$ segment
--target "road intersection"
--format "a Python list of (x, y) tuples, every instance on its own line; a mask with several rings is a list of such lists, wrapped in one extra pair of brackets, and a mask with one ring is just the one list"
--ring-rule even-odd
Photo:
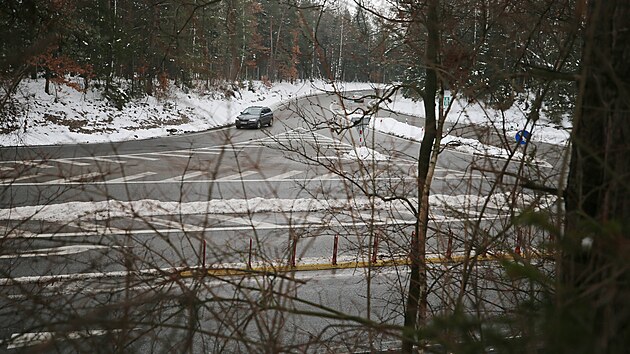
[[(261, 130), (236, 130), (230, 127), (202, 133), (123, 143), (0, 150), (0, 184), (4, 189), (0, 201), (3, 241), (1, 284), (10, 296), (3, 306), (27, 297), (30, 290), (50, 296), (77, 295), (91, 303), (96, 289), (103, 294), (124, 289), (124, 282), (133, 275), (134, 291), (159, 288), (171, 275), (206, 267), (283, 264), (302, 266), (331, 264), (333, 255), (357, 266), (371, 263), (374, 254), (380, 262), (405, 258), (416, 217), (412, 209), (417, 189), (415, 159), (419, 143), (372, 132), (365, 145), (387, 158), (380, 160), (356, 160), (349, 154), (358, 148), (356, 132), (351, 129), (343, 134), (315, 125), (289, 108), (278, 110), (275, 126)], [(500, 207), (485, 209), (483, 215), (475, 215), (477, 205), (463, 199), (462, 205), (436, 205), (431, 213), (432, 221), (427, 250), (441, 259), (467, 251), (468, 236), (459, 235), (473, 219), (489, 234), (499, 234), (502, 224), (495, 221), (510, 218)], [(436, 167), (432, 194), (488, 196), (490, 186), (498, 177), (474, 169), (484, 158), (445, 150)], [(520, 241), (513, 235), (506, 236), (504, 248), (495, 250), (495, 254), (509, 254)], [(16, 329), (10, 326), (0, 330), (2, 338), (10, 338), (20, 331), (30, 333), (28, 324)], [(374, 194), (386, 197), (397, 196), (398, 204), (392, 208), (369, 196)], [(296, 208), (296, 204), (303, 201), (328, 203), (326, 208)], [(318, 105), (327, 107), (330, 96), (317, 97)], [(472, 207), (472, 213), (467, 216), (461, 212)], [(546, 236), (529, 234), (530, 240)], [(306, 108), (313, 102), (298, 103)], [(335, 245), (335, 237), (341, 235), (339, 244)], [(378, 247), (374, 235), (381, 238)]]

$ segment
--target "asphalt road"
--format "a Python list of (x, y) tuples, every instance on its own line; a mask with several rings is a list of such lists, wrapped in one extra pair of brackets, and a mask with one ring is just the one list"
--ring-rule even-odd
[[(161, 276), (170, 269), (231, 264), (238, 266), (271, 262), (324, 263), (332, 261), (335, 235), (339, 236), (337, 251), (338, 259), (367, 259), (375, 248), (379, 258), (405, 256), (415, 216), (410, 209), (356, 208), (293, 211), (285, 206), (296, 200), (346, 200), (370, 195), (416, 197), (415, 172), (419, 143), (356, 128), (331, 130), (329, 123), (336, 120), (328, 108), (339, 97), (320, 95), (275, 107), (275, 125), (258, 130), (240, 130), (230, 127), (205, 132), (121, 143), (0, 149), (1, 184), (0, 209), (82, 202), (119, 201), (129, 208), (131, 201), (151, 200), (154, 206), (172, 202), (189, 206), (215, 201), (233, 201), (227, 208), (242, 200), (282, 200), (283, 208), (258, 212), (226, 211), (208, 214), (201, 204), (199, 209), (174, 210), (166, 208), (148, 213), (131, 209), (122, 215), (87, 217), (81, 213), (51, 217), (9, 217), (2, 220), (3, 241), (0, 264), (3, 292), (0, 317), (7, 319), (0, 335), (5, 340), (22, 332), (37, 333), (56, 331), (76, 332), (75, 327), (63, 325), (74, 312), (79, 317), (91, 316), (105, 304), (120, 304), (120, 289), (128, 289), (130, 280), (144, 293), (160, 293)], [(431, 194), (483, 196), (497, 191), (492, 187), (499, 178), (508, 190), (517, 181), (490, 171), (524, 172), (517, 162), (506, 165), (504, 160), (475, 156), (445, 149), (438, 160)], [(357, 270), (351, 273), (324, 273), (318, 281), (305, 281), (300, 296), (341, 311), (355, 307), (361, 316), (366, 288), (365, 272)], [(437, 208), (432, 211), (433, 222), (426, 249), (433, 254), (467, 251), (467, 217), (456, 213), (469, 205), (452, 205), (452, 210)], [(406, 284), (398, 272), (374, 288), (375, 307), (392, 323), (400, 323), (400, 316), (387, 309), (400, 305), (391, 300), (392, 284)], [(549, 146), (536, 147), (553, 168), (525, 172), (542, 183), (556, 176), (561, 155)], [(487, 210), (478, 225), (489, 235), (498, 234), (510, 217), (499, 210)], [(291, 321), (301, 321), (299, 338), (308, 338), (308, 333), (320, 333), (330, 323), (296, 316)], [(347, 156), (364, 145), (389, 158), (383, 161), (358, 161)], [(102, 324), (94, 323), (80, 337), (101, 337)], [(513, 249), (518, 242), (513, 234), (502, 238), (506, 250)], [(204, 329), (217, 324), (215, 315), (204, 314)], [(193, 339), (195, 348), (218, 348), (199, 338)], [(399, 120), (422, 126), (422, 118), (397, 116)], [(359, 290), (346, 294), (348, 281)], [(147, 340), (133, 344), (147, 350)], [(147, 309), (137, 306), (132, 312), (138, 315)], [(164, 312), (180, 315), (177, 306)], [(370, 235), (381, 235), (378, 245)], [(530, 241), (546, 235), (528, 235)], [(229, 288), (230, 281), (222, 281), (220, 286)], [(229, 297), (233, 288), (220, 294)], [(257, 338), (265, 338), (270, 334), (258, 333)], [(159, 323), (172, 325), (170, 318)], [(348, 106), (365, 107), (349, 101)], [(114, 325), (115, 333), (124, 329)], [(151, 329), (152, 338), (160, 334)]]

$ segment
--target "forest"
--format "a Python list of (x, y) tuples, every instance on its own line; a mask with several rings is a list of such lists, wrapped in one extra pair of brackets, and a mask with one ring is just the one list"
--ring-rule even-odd
[[(318, 79), (383, 83), (402, 83), (408, 94), (417, 96), (423, 77), (424, 28), (418, 14), (426, 6), (423, 2), (307, 1), (290, 1), (215, 0), (211, 1), (151, 0), (76, 1), (66, 0), (25, 2), (8, 0), (0, 11), (0, 27), (4, 37), (0, 47), (0, 72), (3, 89), (0, 108), (8, 104), (22, 78), (44, 77), (47, 93), (51, 81), (75, 85), (79, 89), (95, 88), (103, 91), (114, 103), (146, 95), (160, 96), (170, 83), (189, 89), (222, 87), (226, 84), (256, 80), (274, 82)], [(544, 107), (559, 120), (571, 109), (576, 91), (575, 84), (550, 79), (550, 72), (562, 70), (567, 76), (575, 72), (579, 63), (580, 42), (576, 40), (575, 11), (573, 1), (534, 1), (521, 4), (508, 1), (455, 0), (441, 2), (439, 15), (440, 39), (440, 71), (443, 88), (458, 91), (469, 97), (487, 100), (499, 106), (510, 106), (516, 98), (532, 97), (543, 81), (550, 94)], [(82, 78), (82, 83), (70, 80), (69, 76)]]
[[(415, 142), (396, 140), (395, 149), (405, 145), (404, 161), (378, 171), (376, 161), (358, 161), (355, 174), (349, 177), (341, 155), (326, 158), (336, 140), (321, 146), (323, 132), (337, 138), (355, 126), (335, 127), (333, 105), (349, 100), (339, 91), (284, 104), (282, 119), (299, 125), (285, 132), (271, 121), (258, 140), (229, 132), (213, 147), (193, 144), (159, 158), (180, 159), (169, 168), (140, 143), (110, 170), (100, 164), (113, 156), (93, 155), (98, 176), (126, 187), (109, 189), (107, 181), (85, 181), (91, 174), (61, 174), (70, 157), (36, 160), (58, 174), (40, 185), (25, 183), (37, 162), (20, 163), (16, 149), (3, 149), (3, 159), (23, 169), (4, 168), (3, 208), (9, 224), (1, 239), (3, 250), (14, 246), (12, 242), (34, 243), (23, 229), (64, 222), (57, 231), (42, 232), (43, 242), (64, 238), (53, 246), (69, 247), (66, 228), (100, 238), (98, 247), (116, 250), (81, 264), (81, 278), (47, 276), (51, 283), (18, 276), (29, 264), (4, 268), (2, 282), (8, 291), (0, 297), (2, 314), (12, 319), (23, 313), (30, 325), (9, 346), (34, 333), (58, 333), (66, 348), (51, 339), (35, 349), (94, 351), (106, 343), (105, 351), (258, 352), (378, 352), (389, 348), (397, 352), (620, 353), (627, 351), (630, 334), (630, 265), (628, 261), (630, 226), (630, 149), (625, 140), (630, 132), (629, 1), (547, 0), (319, 0), (4, 0), (0, 9), (0, 130), (16, 131), (22, 81), (36, 80), (52, 98), (58, 85), (67, 85), (81, 92), (97, 91), (118, 110), (133, 100), (153, 97), (167, 103), (172, 86), (189, 93), (221, 92), (228, 101), (238, 90), (251, 89), (251, 81), (266, 83), (323, 81), (329, 84), (357, 81), (388, 85), (385, 91), (374, 90), (375, 105), (360, 107), (366, 117), (397, 92), (423, 103), (422, 138)], [(346, 225), (336, 219), (351, 220), (340, 241), (366, 261), (358, 282), (341, 284), (349, 289), (361, 288), (355, 302), (338, 310), (318, 302), (329, 278), (306, 280), (294, 269), (297, 245), (322, 240), (339, 240), (330, 230)], [(281, 163), (295, 164), (273, 183), (266, 179), (249, 188), (266, 195), (255, 200), (294, 202), (283, 187), (288, 175), (320, 173), (312, 181), (334, 180), (333, 188), (312, 188), (304, 178), (296, 189), (320, 207), (294, 210), (295, 203), (278, 212), (289, 220), (288, 231), (268, 230), (269, 220), (249, 209), (248, 197), (239, 197), (245, 178)], [(446, 123), (453, 104), (444, 95), (481, 108), (492, 125), (466, 127), (459, 131), (493, 143), (509, 152), (508, 158), (455, 154), (440, 139), (457, 130)], [(92, 193), (87, 203), (116, 207), (87, 216), (84, 225), (66, 215), (21, 215), (14, 202), (23, 196), (11, 189), (32, 188), (27, 197), (54, 210), (64, 192)], [(543, 117), (554, 123), (570, 122), (569, 146), (536, 145), (506, 136), (506, 112), (516, 106), (526, 127), (535, 127)], [(164, 184), (176, 195), (170, 204), (155, 198), (139, 209), (131, 197), (136, 182), (158, 190)], [(240, 218), (233, 240), (224, 233), (216, 237), (225, 243), (207, 244), (206, 229)], [(250, 148), (260, 152), (228, 172), (223, 171), (252, 140), (276, 145), (272, 155), (263, 143)], [(376, 223), (381, 212), (398, 221), (387, 203), (400, 203), (412, 221)], [(121, 271), (115, 292), (103, 284), (100, 269)], [(378, 246), (405, 261), (383, 271)], [(155, 172), (135, 169), (127, 182), (123, 166), (149, 166), (164, 173), (161, 180), (150, 180)], [(306, 220), (317, 219), (317, 227), (292, 227), (293, 217), (298, 214)], [(205, 262), (212, 257), (216, 264), (248, 264), (241, 269), (214, 269)], [(58, 264), (36, 263), (31, 269), (50, 271), (67, 266), (60, 260)], [(158, 209), (173, 207), (172, 219), (153, 220)], [(207, 203), (203, 213), (186, 210), (194, 203)], [(451, 188), (451, 195), (434, 193), (436, 186)], [(534, 163), (540, 157), (554, 162), (548, 167)], [(249, 243), (231, 244), (247, 232)], [(251, 266), (253, 252), (264, 265)], [(205, 175), (207, 184), (187, 183)], [(377, 148), (394, 153), (394, 148), (383, 144)], [(239, 211), (227, 215), (225, 204)], [(444, 256), (440, 262), (431, 261), (438, 252)], [(56, 184), (71, 186), (49, 192)], [(311, 133), (311, 145), (300, 140)], [(437, 174), (457, 168), (459, 174)], [(13, 334), (11, 324), (2, 333)], [(180, 175), (167, 174), (181, 167)]]

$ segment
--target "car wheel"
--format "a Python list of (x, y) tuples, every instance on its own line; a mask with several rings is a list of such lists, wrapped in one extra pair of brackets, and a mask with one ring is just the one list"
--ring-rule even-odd
[(259, 129), (263, 126), (262, 125), (261, 120), (258, 120), (256, 124), (256, 128)]
[(271, 117), (269, 121), (268, 125), (270, 128), (273, 124), (273, 117)]

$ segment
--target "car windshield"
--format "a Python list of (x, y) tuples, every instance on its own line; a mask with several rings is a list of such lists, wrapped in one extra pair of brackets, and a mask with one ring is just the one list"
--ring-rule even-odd
[(243, 111), (243, 114), (254, 115), (258, 115), (261, 113), (262, 109), (261, 107), (249, 107)]

